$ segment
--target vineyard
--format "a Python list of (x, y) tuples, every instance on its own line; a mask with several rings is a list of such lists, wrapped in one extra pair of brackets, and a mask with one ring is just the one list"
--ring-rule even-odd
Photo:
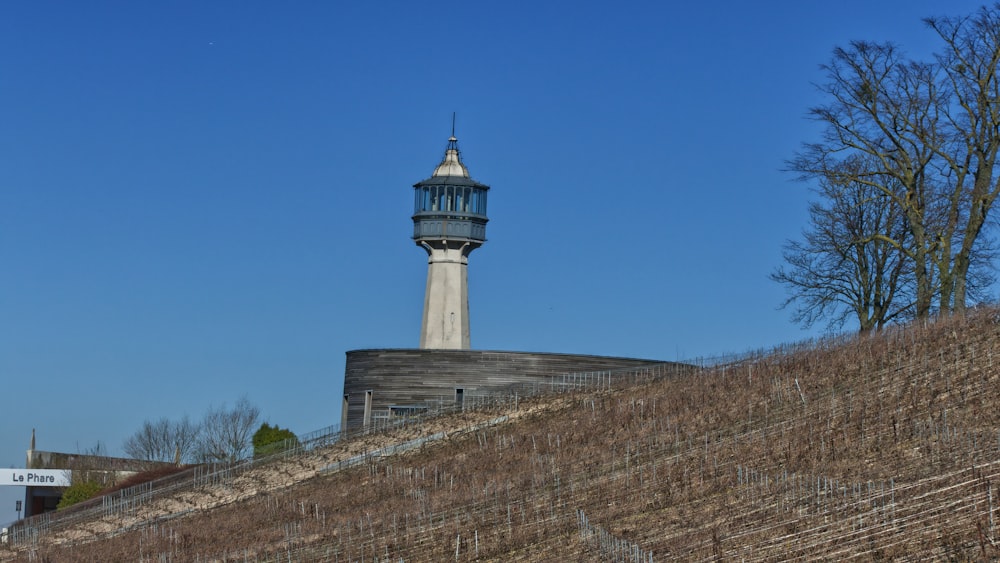
[(823, 340), (683, 373), (652, 368), (590, 377), (572, 377), (544, 392), (470, 399), (465, 409), (357, 436), (318, 440), (248, 467), (197, 470), (182, 486), (155, 483), (103, 502), (58, 525), (57, 519), (0, 550), (2, 561), (563, 561), (997, 559), (1000, 465), (1000, 310), (983, 308), (968, 315), (889, 329), (878, 334)]

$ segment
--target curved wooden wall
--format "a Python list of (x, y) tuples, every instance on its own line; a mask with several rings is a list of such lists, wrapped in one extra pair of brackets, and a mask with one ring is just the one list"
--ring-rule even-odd
[(584, 355), (521, 352), (413, 349), (367, 349), (347, 352), (344, 388), (345, 401), (342, 422), (349, 429), (361, 427), (364, 423), (366, 397), (370, 391), (371, 411), (381, 411), (393, 406), (401, 407), (454, 402), (457, 389), (462, 389), (465, 395), (479, 394), (521, 383), (543, 382), (552, 377), (570, 373), (616, 370), (663, 363), (659, 361), (639, 359)]

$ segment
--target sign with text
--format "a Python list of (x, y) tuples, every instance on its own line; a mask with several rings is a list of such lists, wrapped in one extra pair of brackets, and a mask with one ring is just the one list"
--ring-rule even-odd
[(37, 469), (0, 469), (0, 485), (17, 486), (58, 487), (68, 487), (71, 483), (71, 472), (67, 470)]

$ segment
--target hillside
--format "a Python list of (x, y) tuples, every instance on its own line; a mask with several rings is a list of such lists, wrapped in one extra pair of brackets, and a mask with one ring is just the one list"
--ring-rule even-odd
[[(614, 555), (630, 560), (959, 559), (996, 559), (1000, 553), (996, 547), (1000, 467), (1000, 310), (982, 309), (960, 318), (894, 328), (877, 335), (830, 340), (778, 350), (746, 361), (646, 382), (623, 376), (608, 389), (594, 389), (493, 405), (495, 410), (443, 416), (419, 427), (337, 443), (178, 495), (173, 509), (153, 510), (169, 499), (152, 501), (133, 511), (42, 536), (31, 549), (0, 551), (0, 559), (16, 561), (416, 561), (609, 560)], [(370, 457), (342, 470), (322, 471), (336, 462), (394, 443), (410, 446), (404, 452)], [(436, 438), (418, 447), (412, 440), (422, 435)]]

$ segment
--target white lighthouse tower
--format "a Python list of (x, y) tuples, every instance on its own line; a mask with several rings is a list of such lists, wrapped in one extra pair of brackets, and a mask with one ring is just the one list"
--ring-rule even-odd
[(487, 218), (487, 196), (489, 186), (473, 181), (461, 159), (454, 130), (446, 148), (444, 158), (429, 178), (415, 184), (414, 229), (413, 240), (428, 252), (428, 271), (420, 343), (421, 349), (470, 349), (470, 333), (467, 271), (469, 254), (484, 243)]

